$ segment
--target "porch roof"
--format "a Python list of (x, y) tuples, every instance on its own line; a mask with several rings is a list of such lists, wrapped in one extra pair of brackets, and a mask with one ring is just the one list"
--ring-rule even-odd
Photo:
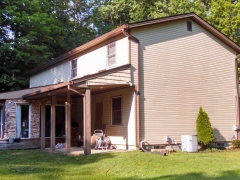
[[(49, 86), (46, 86), (26, 94), (23, 94), (21, 98), (28, 99), (40, 99), (49, 97), (54, 96), (62, 95), (67, 92), (71, 90), (68, 89), (69, 84), (74, 89), (81, 93), (84, 93), (86, 88), (89, 87), (91, 88), (91, 94), (98, 93), (123, 88), (125, 88), (129, 86), (126, 82), (131, 81), (131, 74), (130, 72), (131, 64), (127, 64), (122, 66), (107, 70), (102, 70), (97, 73), (84, 76), (85, 77), (78, 78), (71, 81), (57, 84)], [(70, 93), (74, 95), (76, 94), (74, 93)]]
[(20, 99), (26, 94), (28, 94), (40, 91), (44, 89), (46, 89), (54, 86), (55, 87), (60, 85), (58, 84), (56, 85), (52, 85), (37, 87), (25, 89), (13, 91), (6, 92), (0, 93), (0, 100), (13, 99)]

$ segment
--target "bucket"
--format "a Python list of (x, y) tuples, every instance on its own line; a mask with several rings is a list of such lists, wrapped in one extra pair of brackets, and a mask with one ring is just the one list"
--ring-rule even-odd
[(9, 143), (12, 144), (14, 139), (13, 138), (9, 138)]

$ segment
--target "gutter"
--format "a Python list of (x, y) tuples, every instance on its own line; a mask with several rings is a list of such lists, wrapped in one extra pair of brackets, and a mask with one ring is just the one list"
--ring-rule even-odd
[(122, 29), (122, 33), (130, 39), (137, 43), (138, 47), (137, 65), (137, 76), (138, 80), (137, 82), (137, 86), (135, 86), (135, 92), (137, 95), (137, 107), (138, 111), (137, 116), (137, 125), (138, 129), (137, 134), (138, 138), (137, 142), (137, 145), (140, 149), (141, 139), (141, 110), (140, 93), (140, 84), (141, 86), (140, 81), (141, 83), (140, 74), (140, 42), (137, 38), (133, 36), (129, 33), (129, 28), (127, 24), (127, 27)]
[(76, 90), (71, 88), (69, 84), (67, 87), (67, 89), (80, 95), (84, 97), (85, 97), (85, 94), (81, 93)]

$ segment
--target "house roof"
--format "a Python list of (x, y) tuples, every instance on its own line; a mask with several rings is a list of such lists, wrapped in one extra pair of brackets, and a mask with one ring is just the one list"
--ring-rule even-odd
[(182, 19), (189, 18), (204, 28), (218, 38), (229, 46), (233, 49), (238, 53), (240, 53), (240, 46), (235, 43), (211, 25), (201, 18), (194, 13), (186, 13), (188, 14), (183, 14), (172, 16), (161, 18), (150, 20), (133, 23), (127, 24), (125, 24), (113, 30), (82, 45), (52, 60), (47, 63), (42, 65), (27, 72), (28, 76), (36, 73), (42, 70), (50, 67), (67, 59), (68, 58), (70, 58), (75, 55), (95, 46), (118, 35), (122, 34), (122, 30), (123, 28), (130, 29), (161, 23), (173, 21)]
[(21, 99), (25, 94), (29, 94), (39, 92), (41, 92), (45, 90), (54, 89), (58, 88), (63, 87), (69, 84), (69, 82), (64, 83), (45, 86), (31, 88), (19, 90), (6, 92), (0, 93), (0, 100), (11, 99)]

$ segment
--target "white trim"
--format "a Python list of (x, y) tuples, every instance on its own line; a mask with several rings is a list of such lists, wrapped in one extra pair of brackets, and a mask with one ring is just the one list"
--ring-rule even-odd
[(16, 113), (16, 137), (21, 137), (19, 138), (23, 137), (21, 135), (21, 103), (17, 103), (16, 106), (17, 104)]
[[(31, 111), (32, 105), (28, 103), (22, 102), (24, 103), (17, 103), (19, 102), (15, 103), (16, 105), (16, 137), (17, 137), (28, 139), (32, 137), (30, 137), (31, 133)], [(28, 105), (28, 137), (26, 138), (27, 137), (22, 137), (21, 132), (22, 134), (21, 130), (22, 132), (21, 117), (22, 119), (21, 110), (21, 106), (23, 105)]]
[(28, 117), (29, 120), (28, 125), (28, 138), (31, 138), (31, 117), (32, 113), (31, 108), (32, 110), (32, 106), (33, 105), (29, 104), (29, 108)]
[(3, 114), (4, 114), (3, 110), (3, 106), (0, 106), (0, 114), (1, 112), (0, 117), (0, 139), (2, 139), (3, 125), (3, 118), (4, 120), (3, 116), (4, 118)]

